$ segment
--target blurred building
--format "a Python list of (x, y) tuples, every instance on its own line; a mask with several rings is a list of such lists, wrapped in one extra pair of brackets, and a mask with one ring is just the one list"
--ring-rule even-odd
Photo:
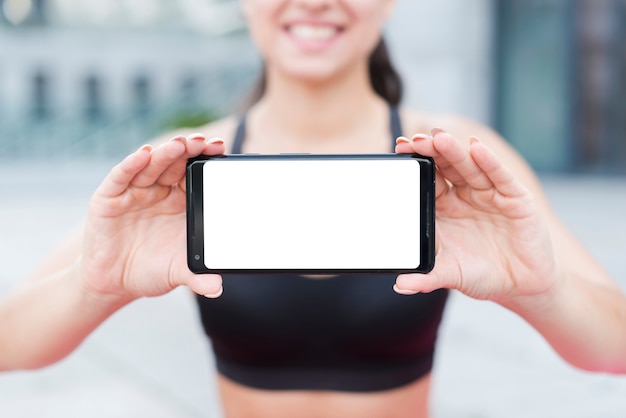
[(0, 0), (0, 156), (64, 154), (73, 155), (109, 155), (124, 154), (163, 131), (187, 123), (200, 123), (235, 109), (256, 72), (258, 58), (246, 35), (237, 2), (133, 0)]
[(495, 0), (496, 26), (494, 42), (495, 72), (495, 85), (493, 103), (493, 120), (497, 129), (539, 169), (597, 172), (626, 173), (626, 0)]
[[(34, 137), (42, 153), (64, 150), (71, 155), (90, 153), (125, 153), (160, 131), (179, 124), (199, 122), (234, 110), (256, 74), (260, 62), (248, 39), (237, 0), (0, 0), (0, 156), (27, 155)], [(429, 111), (459, 113), (493, 125), (539, 170), (626, 172), (626, 0), (400, 0), (386, 30), (394, 57), (406, 82), (406, 104)]]

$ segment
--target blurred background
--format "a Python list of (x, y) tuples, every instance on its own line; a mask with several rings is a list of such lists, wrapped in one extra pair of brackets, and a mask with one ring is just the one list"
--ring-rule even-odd
[[(89, 195), (114, 162), (157, 135), (179, 127), (193, 127), (237, 111), (261, 64), (248, 38), (237, 0), (0, 0), (0, 261), (0, 297), (4, 296), (84, 215)], [(626, 289), (626, 266), (622, 260), (626, 243), (626, 139), (626, 0), (399, 0), (386, 30), (393, 57), (406, 83), (405, 105), (424, 111), (458, 113), (495, 127), (537, 169), (558, 214)], [(68, 359), (43, 371), (0, 374), (0, 417), (138, 417), (220, 417), (208, 344), (202, 335), (189, 294), (182, 289), (157, 300), (142, 300), (118, 313), (98, 330)], [(499, 307), (454, 295), (447, 312), (438, 357), (433, 405), (435, 417), (626, 417), (626, 378), (584, 373), (566, 366), (523, 321)]]
[[(13, 159), (34, 153), (30, 141), (36, 140), (39, 153), (69, 156), (120, 156), (157, 134), (177, 126), (197, 125), (234, 111), (258, 70), (259, 60), (249, 41), (237, 1), (185, 0), (176, 1), (156, 0), (0, 0), (0, 157)], [(626, 14), (624, 0), (485, 0), (399, 1), (398, 11), (387, 30), (392, 50), (408, 86), (406, 105), (426, 110), (462, 113), (494, 126), (540, 171), (626, 173)]]

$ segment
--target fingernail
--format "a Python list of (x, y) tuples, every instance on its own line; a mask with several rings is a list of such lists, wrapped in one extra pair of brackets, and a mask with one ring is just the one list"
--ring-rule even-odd
[(191, 135), (188, 138), (192, 140), (203, 141), (205, 140), (205, 136), (203, 134), (199, 133), (195, 133)]
[(170, 142), (179, 142), (184, 143), (186, 140), (187, 139), (183, 136), (177, 136), (170, 139)]
[(480, 140), (476, 137), (472, 136), (471, 138), (470, 136), (469, 142), (470, 140), (470, 145), (476, 143), (480, 143)]
[(431, 131), (432, 136), (435, 136), (440, 133), (445, 133), (445, 131), (443, 129), (439, 128), (433, 128)]
[(393, 290), (397, 293), (403, 295), (414, 295), (419, 293), (420, 292), (410, 290), (406, 290), (400, 289), (394, 283)]
[(409, 143), (409, 140), (405, 137), (401, 136), (396, 139), (396, 144), (405, 143)]
[(412, 138), (413, 142), (415, 142), (428, 139), (430, 138), (430, 136), (425, 134), (415, 134)]
[(224, 143), (223, 139), (216, 137), (212, 138), (211, 138), (206, 141), (209, 144), (224, 144)]
[(142, 146), (138, 149), (138, 153), (140, 151), (146, 151), (151, 152), (153, 148), (152, 147), (150, 144), (146, 144)]
[(221, 296), (223, 292), (223, 287), (219, 287), (221, 288), (216, 292), (212, 294), (205, 294), (204, 296), (207, 298), (213, 299), (217, 298)]

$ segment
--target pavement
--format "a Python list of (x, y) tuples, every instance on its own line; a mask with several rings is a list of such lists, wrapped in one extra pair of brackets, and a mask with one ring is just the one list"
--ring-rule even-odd
[[(203, 335), (190, 292), (179, 289), (163, 297), (140, 300), (118, 312), (100, 327), (69, 358), (42, 370), (0, 373), (0, 418), (136, 417), (179, 418), (221, 417), (210, 344)], [(514, 314), (492, 303), (476, 301), (454, 293), (445, 314), (437, 352), (432, 399), (433, 418), (516, 418), (521, 417), (626, 418), (626, 377), (587, 373), (573, 368), (560, 359), (534, 330)], [(43, 161), (0, 163), (0, 299), (84, 217), (89, 196), (113, 163), (105, 161), (67, 161), (53, 165)], [(542, 176), (542, 182), (556, 211), (564, 222), (626, 290), (626, 177)]]

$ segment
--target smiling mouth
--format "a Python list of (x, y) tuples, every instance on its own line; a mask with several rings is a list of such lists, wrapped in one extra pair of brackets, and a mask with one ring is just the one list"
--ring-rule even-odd
[(341, 28), (336, 26), (324, 25), (296, 24), (294, 24), (287, 27), (287, 30), (294, 38), (302, 40), (320, 41), (329, 40), (335, 37), (339, 33), (341, 32)]

